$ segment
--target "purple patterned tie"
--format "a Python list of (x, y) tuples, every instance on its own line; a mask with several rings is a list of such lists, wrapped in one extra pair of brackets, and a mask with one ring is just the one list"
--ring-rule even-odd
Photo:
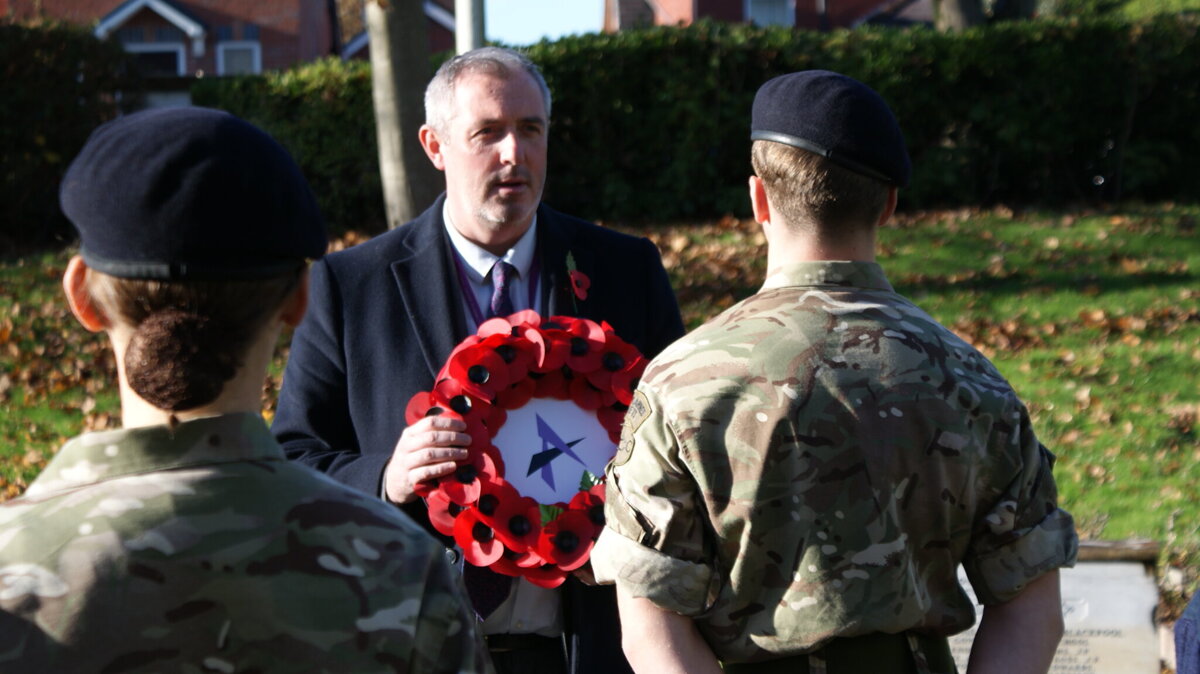
[(498, 260), (491, 269), (493, 292), (490, 304), (490, 317), (506, 317), (513, 313), (514, 309), (509, 291), (511, 283), (515, 281), (517, 275), (515, 267), (502, 260)]

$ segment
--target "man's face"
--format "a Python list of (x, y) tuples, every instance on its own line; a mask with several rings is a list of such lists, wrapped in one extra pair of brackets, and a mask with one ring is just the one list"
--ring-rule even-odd
[(460, 76), (456, 83), (450, 121), (440, 133), (427, 126), (422, 129), (421, 139), (427, 153), (436, 167), (445, 172), (448, 205), (454, 225), (464, 236), (494, 253), (501, 254), (515, 243), (528, 228), (541, 197), (545, 179), (548, 122), (541, 93), (532, 77), (522, 70), (503, 78), (484, 73), (469, 72)]

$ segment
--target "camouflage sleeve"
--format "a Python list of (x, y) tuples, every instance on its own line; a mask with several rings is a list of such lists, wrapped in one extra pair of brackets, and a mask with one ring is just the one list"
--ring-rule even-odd
[(705, 529), (701, 523), (705, 515), (698, 484), (681, 459), (676, 435), (666, 419), (660, 405), (654, 404), (644, 390), (639, 390), (627, 414), (619, 450), (607, 469), (606, 528), (592, 554), (593, 567), (600, 582), (614, 582), (635, 597), (643, 597), (666, 609), (688, 616), (701, 614), (710, 605), (710, 586), (719, 579), (706, 553)]
[(413, 641), (415, 645), (410, 672), (438, 674), (492, 674), (494, 670), (482, 638), (481, 626), (472, 610), (460, 575), (454, 571), (440, 554), (432, 559), (430, 572), (427, 577)]
[(1003, 490), (991, 509), (982, 513), (963, 562), (964, 568), (979, 600), (986, 606), (1008, 602), (1034, 579), (1051, 570), (1074, 564), (1078, 543), (1072, 516), (1057, 506), (1057, 489), (1052, 473), (1055, 456), (1035, 438), (1026, 409), (1021, 405), (1017, 430), (1009, 438), (1019, 448), (1020, 462), (1015, 476)]

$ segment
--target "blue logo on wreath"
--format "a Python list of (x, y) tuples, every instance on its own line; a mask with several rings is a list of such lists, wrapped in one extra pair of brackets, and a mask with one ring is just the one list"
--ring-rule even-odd
[(527, 474), (527, 477), (540, 469), (540, 476), (552, 489), (556, 488), (550, 464), (556, 458), (565, 454), (582, 465), (586, 466), (583, 460), (570, 449), (585, 439), (582, 438), (565, 443), (556, 432), (540, 416), (536, 414), (537, 432), (542, 441), (542, 450), (532, 456)]

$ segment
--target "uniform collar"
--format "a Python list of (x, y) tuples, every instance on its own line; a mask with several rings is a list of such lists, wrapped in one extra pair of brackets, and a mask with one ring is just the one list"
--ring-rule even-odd
[(282, 450), (259, 415), (252, 413), (239, 413), (186, 421), (171, 429), (164, 425), (85, 433), (67, 442), (25, 493), (30, 496), (77, 487), (122, 476), (235, 461), (286, 460)]
[(520, 279), (528, 279), (536, 248), (537, 216), (535, 212), (529, 228), (514, 245), (502, 256), (495, 255), (470, 241), (457, 230), (451, 220), (447, 201), (443, 206), (443, 220), (452, 245), (465, 265), (467, 274), (472, 282), (482, 284), (495, 263), (500, 260), (504, 260), (516, 268)]
[(828, 286), (838, 286), (894, 292), (880, 265), (874, 262), (848, 261), (817, 261), (793, 263), (783, 266), (770, 275), (765, 281), (761, 291), (787, 287)]

